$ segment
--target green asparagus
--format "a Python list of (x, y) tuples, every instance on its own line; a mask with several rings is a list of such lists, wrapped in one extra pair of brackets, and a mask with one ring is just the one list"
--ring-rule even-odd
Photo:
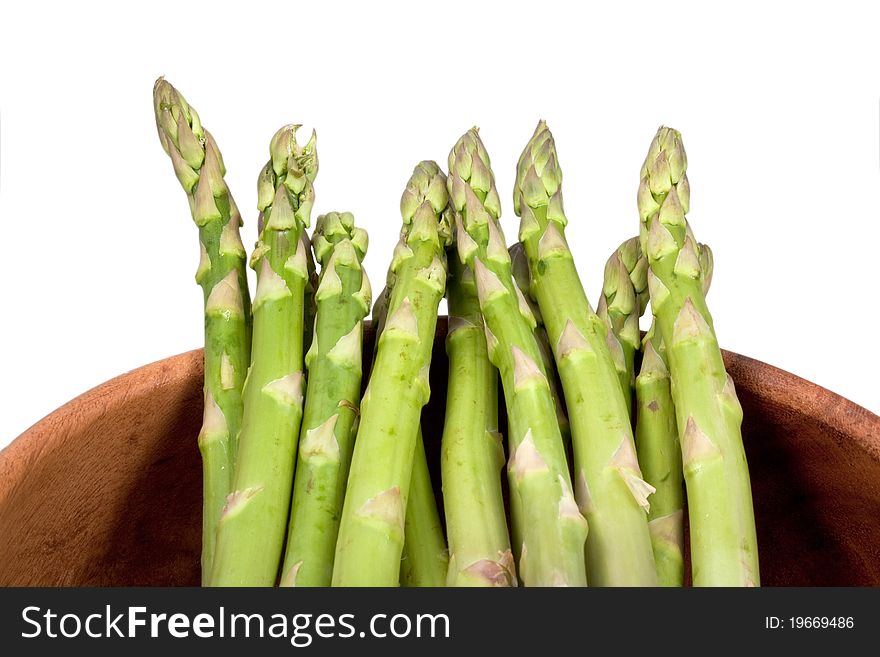
[(596, 312), (607, 323), (609, 347), (621, 380), (621, 384), (629, 408), (631, 408), (635, 383), (635, 354), (641, 346), (641, 336), (638, 322), (644, 312), (648, 297), (646, 272), (647, 262), (642, 256), (638, 236), (622, 243), (607, 261), (604, 272), (604, 281)]
[[(683, 523), (684, 489), (681, 450), (668, 369), (663, 354), (665, 347), (656, 335), (656, 325), (652, 324), (643, 341), (643, 358), (635, 389), (637, 405), (636, 440), (638, 458), (646, 481), (655, 488), (648, 517), (659, 583), (663, 586), (682, 586), (684, 581), (684, 528)], [(707, 245), (699, 244), (704, 295), (708, 290), (712, 269), (711, 251)], [(643, 283), (646, 291), (647, 280), (645, 268)], [(646, 258), (640, 254), (640, 260), (647, 263)]]
[(219, 520), (216, 553), (211, 584), (219, 586), (272, 586), (277, 580), (288, 517), (297, 441), (303, 409), (303, 352), (304, 290), (308, 273), (306, 247), (301, 235), (309, 222), (314, 196), (313, 182), (318, 170), (315, 133), (304, 147), (296, 143), (297, 126), (285, 126), (274, 135), (270, 146), (271, 158), (258, 179), (258, 207), (261, 213), (259, 240), (250, 260), (259, 278), (253, 304), (253, 356), (243, 395), (244, 409), (233, 488)]
[(629, 409), (623, 394), (618, 371), (609, 348), (608, 328), (592, 309), (585, 294), (563, 232), (567, 222), (562, 205), (561, 178), (553, 137), (542, 120), (519, 159), (513, 206), (521, 218), (519, 239), (525, 244), (532, 276), (531, 290), (539, 304), (555, 354), (570, 415), (578, 505), (590, 526), (586, 549), (587, 571), (591, 584), (601, 586), (656, 586), (656, 574), (646, 514), (651, 486), (643, 480), (636, 456)]
[(741, 434), (742, 411), (732, 380), (726, 372), (702, 287), (704, 278), (698, 245), (685, 218), (689, 208), (689, 185), (686, 174), (687, 160), (679, 132), (662, 126), (655, 136), (643, 166), (637, 199), (641, 222), (640, 241), (649, 263), (648, 282), (652, 310), (659, 334), (664, 343), (681, 446), (690, 522), (692, 579), (695, 586), (759, 586), (758, 553), (749, 475)]
[(516, 586), (517, 580), (503, 502), (500, 472), (504, 465), (504, 452), (498, 427), (498, 374), (489, 360), (483, 321), (480, 311), (472, 272), (462, 265), (456, 253), (450, 253), (448, 290), (449, 326), (446, 342), (449, 366), (445, 421), (441, 446), (441, 467), (444, 505), (449, 548), (449, 565), (447, 581), (448, 586)]
[(405, 537), (401, 563), (400, 584), (409, 587), (440, 587), (445, 586), (448, 567), (448, 551), (441, 523), (428, 467), (422, 433), (419, 428), (413, 463), (409, 495), (405, 516)]
[(371, 304), (369, 283), (361, 264), (367, 250), (368, 240), (365, 230), (355, 227), (352, 213), (332, 213), (318, 217), (313, 237), (314, 249), (322, 268), (315, 295), (316, 307), (314, 340), (305, 358), (309, 379), (301, 430), (286, 550), (281, 579), (281, 586), (330, 586), (337, 532), (356, 429), (361, 385), (363, 320)]
[[(401, 557), (400, 580), (401, 585), (410, 587), (443, 586), (448, 560), (448, 552), (430, 477), (421, 429), (419, 428), (410, 488), (405, 514), (403, 551)], [(372, 320), (376, 329), (375, 336), (374, 360), (378, 350), (380, 337), (384, 328), (396, 274), (391, 267), (388, 273), (386, 286), (379, 295), (372, 311)], [(441, 231), (446, 223), (441, 222)]]
[(538, 304), (530, 294), (531, 278), (527, 256), (524, 245), (520, 242), (516, 242), (508, 249), (511, 259), (511, 264), (514, 281), (528, 303), (536, 322), (535, 334), (541, 354), (542, 361), (550, 386), (556, 410), (557, 421), (565, 444), (569, 446), (571, 435), (570, 424), (564, 402), (564, 396), (560, 388), (553, 352)]
[(161, 78), (154, 85), (154, 107), (160, 142), (172, 161), (175, 172), (187, 195), (193, 220), (198, 225), (201, 257), (195, 279), (203, 289), (205, 317), (205, 338), (204, 417), (199, 443), (203, 464), (202, 584), (209, 584), (214, 554), (217, 521), (231, 486), (237, 438), (242, 416), (242, 388), (250, 359), (250, 300), (245, 268), (245, 250), (240, 237), (241, 216), (223, 178), (225, 171), (222, 158), (212, 136), (202, 126), (199, 116), (171, 84)]
[(391, 291), (384, 328), (378, 339), (378, 351), (361, 407), (361, 419), (354, 450), (337, 542), (332, 582), (334, 586), (394, 586), (399, 583), (400, 565), (404, 539), (404, 522), (417, 441), (421, 408), (429, 399), (428, 373), (439, 302), (444, 293), (446, 277), (444, 247), (440, 223), (447, 204), (445, 177), (435, 163), (426, 161), (417, 165), (401, 199), (402, 235), (395, 251), (390, 273)]
[(536, 321), (527, 303), (512, 278), (510, 258), (499, 223), (500, 205), (487, 152), (474, 127), (460, 138), (449, 155), (449, 196), (455, 215), (457, 249), (460, 258), (473, 272), (481, 310), (484, 317), (489, 358), (500, 372), (508, 416), (508, 435), (511, 455), (508, 470), (515, 536), (521, 537), (518, 566), (518, 574), (526, 586), (585, 585), (584, 545), (588, 525), (576, 506), (554, 403), (534, 332)]
[(639, 461), (646, 479), (655, 489), (648, 518), (658, 579), (660, 586), (683, 586), (684, 551), (683, 518), (684, 493), (681, 466), (681, 455), (678, 432), (675, 423), (675, 411), (672, 399), (668, 369), (652, 338), (645, 338), (642, 364), (636, 383), (637, 419), (635, 432)]

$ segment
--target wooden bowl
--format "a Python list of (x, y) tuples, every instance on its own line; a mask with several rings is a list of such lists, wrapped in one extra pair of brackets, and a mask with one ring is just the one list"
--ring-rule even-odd
[[(124, 374), (78, 397), (33, 426), (0, 453), (0, 585), (49, 586), (199, 585), (201, 469), (196, 439), (202, 414), (202, 351), (198, 350), (175, 356)], [(759, 361), (727, 352), (724, 360), (736, 384), (745, 413), (744, 438), (752, 479), (763, 585), (880, 585), (880, 417), (833, 393)], [(425, 435), (437, 484), (437, 448), (442, 427), (447, 364), (443, 343), (447, 322), (440, 318), (431, 371), (433, 396), (424, 414)], [(365, 353), (372, 353), (373, 332), (367, 329)]]

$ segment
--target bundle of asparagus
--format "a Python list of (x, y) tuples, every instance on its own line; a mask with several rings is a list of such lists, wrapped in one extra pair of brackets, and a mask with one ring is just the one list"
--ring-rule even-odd
[[(170, 84), (161, 78), (153, 89), (158, 136), (185, 191), (199, 232), (201, 257), (195, 280), (202, 286), (205, 323), (204, 421), (198, 439), (203, 465), (202, 584), (217, 586), (584, 586), (681, 586), (685, 581), (685, 509), (690, 523), (691, 578), (695, 585), (759, 585), (757, 547), (748, 471), (740, 430), (742, 410), (724, 366), (705, 298), (715, 265), (710, 248), (697, 242), (685, 216), (690, 206), (685, 156), (679, 132), (661, 127), (643, 164), (637, 200), (641, 231), (611, 253), (595, 311), (585, 294), (565, 232), (561, 169), (553, 136), (541, 120), (515, 167), (514, 210), (520, 217), (519, 241), (508, 248), (500, 225), (501, 205), (487, 151), (476, 128), (466, 131), (449, 152), (448, 175), (427, 159), (416, 166), (400, 201), (402, 226), (383, 290), (372, 311), (372, 333), (365, 325), (372, 294), (363, 264), (369, 238), (350, 212), (325, 212), (308, 235), (318, 165), (315, 134), (301, 146), (293, 124), (276, 132), (257, 184), (258, 239), (250, 257), (258, 281), (251, 308), (238, 211), (225, 183), (223, 159), (197, 113)], [(448, 298), (446, 404), (442, 428), (425, 415), (440, 300)], [(643, 339), (638, 323), (649, 305), (653, 322)], [(436, 496), (431, 474), (439, 470), (443, 495)], [(375, 350), (363, 353), (371, 332)]]

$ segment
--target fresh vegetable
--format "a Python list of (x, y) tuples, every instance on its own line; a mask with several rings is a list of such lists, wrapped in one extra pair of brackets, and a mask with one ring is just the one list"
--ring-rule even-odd
[(416, 449), (414, 455), (409, 495), (405, 516), (405, 537), (401, 563), (400, 583), (409, 587), (438, 587), (445, 586), (449, 561), (448, 550), (431, 481), (421, 429), (418, 430)]
[[(442, 586), (448, 565), (448, 552), (431, 480), (420, 426), (417, 437), (418, 443), (413, 455), (414, 461), (404, 523), (404, 544), (401, 558), (400, 585), (411, 587), (424, 586)], [(394, 271), (389, 270), (386, 284), (373, 307), (372, 320), (375, 327), (375, 337), (374, 359), (378, 350), (379, 340), (385, 325), (392, 287), (396, 277)], [(446, 223), (440, 223), (442, 231)]]
[(362, 362), (363, 320), (370, 308), (371, 296), (369, 282), (361, 264), (369, 244), (366, 231), (355, 227), (353, 214), (332, 212), (318, 217), (313, 237), (314, 250), (321, 265), (320, 279), (314, 295), (316, 307), (314, 339), (304, 359), (308, 370), (308, 385), (299, 442), (299, 456), (296, 467), (286, 550), (281, 579), (282, 586), (330, 586), (337, 533), (356, 430), (361, 390)]
[(609, 329), (591, 308), (578, 275), (563, 231), (568, 220), (564, 213), (561, 190), (562, 176), (552, 135), (542, 120), (519, 159), (513, 206), (521, 218), (519, 239), (525, 244), (532, 276), (531, 291), (537, 300), (555, 353), (571, 423), (575, 475), (578, 506), (590, 525), (586, 549), (587, 573), (593, 586), (653, 586), (657, 581), (646, 513), (653, 488), (642, 479), (634, 444), (630, 412), (609, 345)]
[(462, 264), (457, 253), (450, 251), (447, 287), (449, 322), (446, 344), (449, 366), (445, 419), (441, 449), (441, 467), (445, 515), (449, 547), (449, 567), (446, 581), (449, 586), (516, 586), (517, 580), (502, 495), (501, 474), (505, 461), (501, 435), (498, 430), (498, 374), (488, 357), (485, 329), (472, 272)]
[(428, 375), (439, 302), (445, 291), (446, 269), (441, 221), (447, 205), (445, 177), (435, 163), (426, 161), (417, 165), (401, 199), (402, 232), (389, 273), (391, 293), (387, 303), (387, 319), (378, 341), (378, 350), (368, 385), (361, 404), (361, 418), (354, 450), (338, 537), (332, 583), (336, 586), (394, 586), (399, 583), (400, 565), (404, 539), (404, 522), (416, 447), (421, 409), (429, 395)]
[[(660, 586), (682, 586), (684, 581), (684, 486), (682, 470), (682, 456), (668, 369), (662, 353), (666, 349), (656, 334), (656, 325), (652, 324), (643, 341), (642, 365), (635, 386), (637, 405), (636, 440), (638, 458), (646, 480), (655, 488), (648, 517), (658, 576)], [(711, 251), (707, 245), (699, 244), (704, 295), (708, 290), (712, 269)], [(640, 296), (647, 297), (647, 269), (639, 267), (643, 273), (645, 293)], [(647, 263), (639, 248), (639, 260)]]
[[(218, 586), (584, 586), (681, 586), (685, 581), (684, 509), (687, 496), (693, 584), (758, 586), (759, 571), (751, 488), (741, 433), (742, 409), (724, 365), (705, 298), (715, 268), (711, 249), (696, 242), (686, 217), (690, 200), (686, 157), (678, 131), (663, 127), (657, 133), (642, 168), (638, 197), (640, 236), (624, 241), (608, 259), (596, 312), (589, 303), (566, 238), (559, 163), (554, 138), (542, 120), (518, 160), (513, 194), (520, 239), (508, 249), (500, 224), (501, 206), (488, 154), (475, 127), (464, 134), (449, 153), (449, 176), (430, 160), (417, 164), (400, 200), (402, 227), (383, 289), (373, 304), (373, 362), (362, 399), (365, 320), (372, 299), (364, 265), (368, 238), (349, 212), (320, 215), (312, 239), (307, 235), (318, 165), (314, 134), (303, 147), (296, 140), (297, 125), (278, 130), (258, 182), (258, 239), (250, 261), (258, 276), (254, 300), (250, 302), (238, 211), (224, 180), (225, 168), (216, 144), (196, 113), (173, 87), (161, 78), (153, 89), (158, 136), (186, 193), (199, 232), (201, 257), (195, 280), (203, 287), (205, 322), (204, 418), (199, 438), (204, 481), (202, 584)], [(439, 455), (443, 496), (436, 496), (430, 469), (439, 446), (422, 435), (438, 309), (444, 294), (448, 297), (446, 409)], [(650, 301), (653, 323), (643, 339), (638, 324)], [(507, 419), (507, 450), (499, 430), (499, 418)]]
[(160, 77), (153, 88), (154, 108), (160, 142), (171, 159), (176, 174), (187, 195), (192, 217), (199, 229), (200, 259), (195, 281), (203, 288), (205, 320), (205, 340), (204, 415), (199, 440), (203, 469), (202, 584), (208, 584), (213, 563), (217, 522), (231, 486), (238, 434), (242, 416), (242, 390), (250, 358), (250, 300), (245, 268), (246, 253), (240, 237), (241, 216), (224, 180), (225, 169), (220, 152), (211, 134), (203, 128), (198, 114), (171, 84)]
[(511, 259), (512, 275), (517, 286), (529, 305), (536, 322), (535, 335), (541, 354), (542, 363), (548, 379), (556, 410), (557, 421), (564, 442), (567, 447), (570, 443), (571, 433), (570, 424), (564, 402), (564, 396), (560, 386), (553, 351), (539, 307), (531, 293), (531, 276), (528, 259), (524, 245), (520, 242), (516, 242), (508, 249)]
[[(419, 426), (417, 437), (418, 443), (413, 455), (413, 466), (404, 522), (404, 542), (400, 568), (400, 584), (408, 587), (431, 586), (442, 586), (448, 565), (448, 552), (430, 476), (422, 434)], [(389, 270), (386, 286), (379, 295), (373, 309), (372, 318), (376, 333), (374, 356), (378, 353), (379, 340), (385, 325), (392, 287), (396, 277), (395, 272)]]
[(635, 380), (635, 354), (641, 346), (641, 336), (638, 322), (644, 312), (648, 300), (646, 271), (648, 262), (642, 257), (638, 236), (622, 243), (605, 264), (603, 285), (596, 312), (607, 324), (609, 333), (608, 344), (618, 372), (626, 401), (631, 409)]
[(726, 372), (703, 290), (705, 274), (696, 240), (685, 217), (689, 209), (689, 185), (686, 173), (687, 161), (679, 132), (662, 126), (653, 140), (643, 166), (638, 193), (638, 206), (641, 222), (640, 240), (649, 265), (648, 282), (651, 305), (660, 338), (664, 343), (681, 446), (689, 510), (692, 577), (695, 586), (757, 586), (759, 582), (758, 554), (749, 475), (741, 434), (742, 410), (736, 395), (733, 381)]
[(253, 356), (243, 394), (244, 408), (233, 487), (220, 517), (211, 584), (218, 586), (269, 586), (276, 584), (288, 520), (297, 441), (303, 409), (303, 352), (304, 290), (308, 274), (306, 246), (301, 234), (309, 224), (314, 195), (313, 183), (318, 169), (315, 133), (304, 147), (296, 142), (297, 125), (280, 128), (271, 141), (271, 157), (258, 179), (259, 239), (250, 260), (257, 273), (257, 287), (253, 302)]
[(644, 343), (641, 369), (636, 380), (637, 417), (636, 440), (639, 462), (646, 480), (654, 487), (649, 515), (649, 525), (658, 579), (660, 586), (682, 586), (684, 574), (684, 542), (683, 519), (684, 495), (679, 437), (677, 430), (668, 369), (662, 355), (650, 337)]
[(457, 250), (460, 258), (473, 272), (479, 303), (484, 319), (489, 358), (500, 371), (508, 417), (509, 460), (508, 471), (514, 532), (518, 539), (518, 574), (526, 586), (585, 585), (584, 543), (587, 535), (587, 524), (575, 502), (561, 434), (556, 418), (556, 410), (534, 332), (536, 321), (527, 303), (512, 278), (510, 258), (498, 220), (501, 210), (488, 155), (474, 127), (460, 138), (449, 155), (449, 197), (455, 216)]

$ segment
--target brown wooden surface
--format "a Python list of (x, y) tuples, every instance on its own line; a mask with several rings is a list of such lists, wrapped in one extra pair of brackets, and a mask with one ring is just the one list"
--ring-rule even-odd
[[(160, 361), (111, 380), (77, 398), (32, 427), (0, 453), (0, 585), (198, 585), (200, 537), (201, 469), (196, 439), (201, 419), (202, 352), (198, 350)], [(880, 418), (831, 392), (776, 368), (736, 354), (724, 354), (745, 411), (744, 436), (752, 476), (763, 585), (880, 585)], [(432, 397), (422, 419), (435, 473), (442, 419), (446, 386), (445, 321), (441, 320), (431, 373)]]

